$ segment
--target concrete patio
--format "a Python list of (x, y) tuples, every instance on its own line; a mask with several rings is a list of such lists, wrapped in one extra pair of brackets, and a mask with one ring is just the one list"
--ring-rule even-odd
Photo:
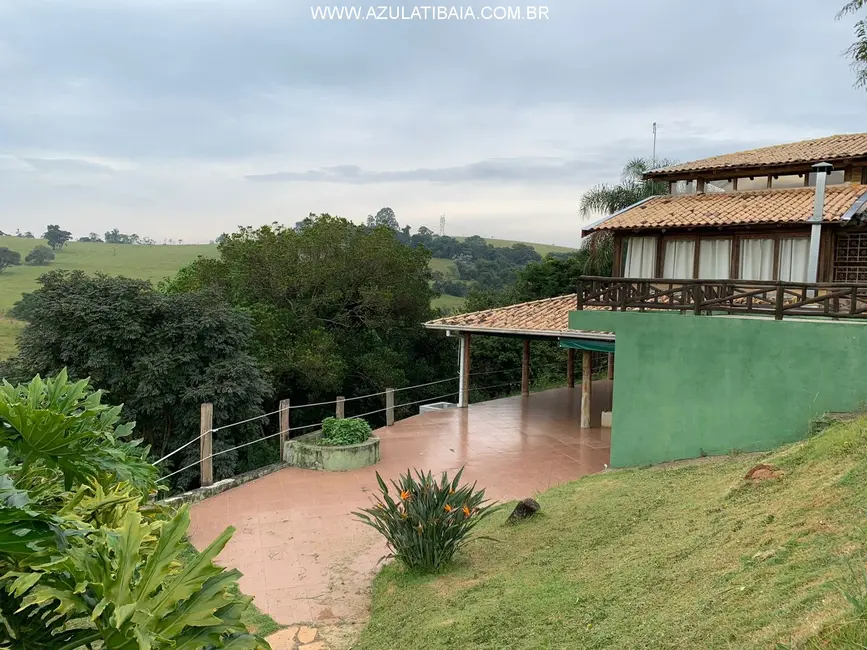
[(192, 542), (201, 549), (229, 525), (238, 530), (218, 561), (242, 571), (241, 587), (261, 609), (285, 626), (309, 621), (317, 625), (356, 623), (366, 620), (369, 587), (379, 559), (386, 553), (383, 540), (373, 531), (357, 522), (350, 512), (368, 505), (376, 488), (375, 470), (387, 480), (410, 468), (452, 473), (465, 466), (464, 479), (485, 488), (490, 498), (500, 501), (522, 498), (604, 468), (610, 454), (610, 429), (599, 427), (600, 412), (611, 407), (611, 381), (593, 382), (592, 429), (580, 429), (580, 388), (563, 388), (472, 405), (467, 409), (452, 409), (410, 417), (380, 431), (382, 460), (374, 467), (340, 474), (287, 468), (199, 503), (192, 508)]

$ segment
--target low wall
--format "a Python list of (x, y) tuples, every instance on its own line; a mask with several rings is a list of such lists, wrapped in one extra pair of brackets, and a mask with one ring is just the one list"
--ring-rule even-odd
[(332, 471), (346, 471), (365, 467), (376, 464), (380, 459), (380, 441), (378, 437), (372, 435), (364, 442), (356, 445), (334, 446), (325, 446), (317, 444), (322, 432), (317, 430), (286, 442), (284, 455), (286, 463), (292, 466), (301, 468)]
[(806, 437), (810, 420), (828, 412), (858, 411), (867, 398), (867, 323), (810, 319), (775, 320), (761, 317), (699, 316), (668, 313), (589, 311), (570, 312), (569, 328), (614, 332), (616, 337), (616, 370), (613, 393), (611, 467), (622, 467), (740, 451), (762, 451)]

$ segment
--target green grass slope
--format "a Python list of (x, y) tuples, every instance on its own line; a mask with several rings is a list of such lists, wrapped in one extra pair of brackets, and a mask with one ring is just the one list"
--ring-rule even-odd
[[(545, 244), (526, 242), (522, 242), (514, 240), (492, 239), (485, 238), (487, 243), (495, 247), (502, 248), (507, 248), (517, 243), (523, 243), (531, 246), (543, 257), (550, 253), (571, 253), (578, 249), (568, 247)], [(454, 237), (459, 241), (463, 241), (467, 237)]]
[[(418, 576), (388, 564), (375, 581), (372, 617), (362, 636), (358, 650), (388, 650), (398, 647), (435, 649), (698, 649), (867, 648), (867, 621), (858, 618), (840, 589), (856, 594), (855, 601), (867, 604), (867, 579), (853, 579), (848, 568), (865, 566), (860, 554), (867, 540), (864, 509), (867, 502), (867, 419), (836, 426), (808, 441), (765, 455), (738, 456), (660, 467), (605, 472), (547, 491), (539, 497), (543, 514), (516, 526), (504, 526), (505, 512), (485, 522), (478, 531), (500, 541), (473, 543), (454, 566), (438, 576)], [(758, 462), (770, 463), (783, 473), (780, 478), (758, 482), (745, 481), (745, 473)]]

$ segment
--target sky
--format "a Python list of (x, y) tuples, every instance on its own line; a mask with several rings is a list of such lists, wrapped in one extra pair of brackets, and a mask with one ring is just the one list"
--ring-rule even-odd
[[(241, 225), (292, 224), (309, 214), (327, 212), (358, 221), (388, 205), (401, 223), (438, 229), (440, 214), (446, 215), (446, 233), (569, 245), (580, 242), (579, 204), (582, 193), (596, 184), (615, 181), (628, 158), (653, 155), (652, 122), (658, 123), (657, 155), (682, 161), (775, 143), (867, 130), (867, 91), (853, 87), (854, 76), (843, 53), (853, 37), (853, 17), (836, 20), (837, 3), (812, 0), (649, 0), (623, 3), (594, 0), (548, 0), (546, 20), (483, 20), (484, 7), (528, 5), (465, 2), (477, 19), (314, 20), (309, 0), (0, 0), (0, 230), (41, 232), (51, 222), (80, 236), (113, 228), (162, 241), (206, 242)], [(403, 3), (404, 15), (411, 16), (413, 3)]]

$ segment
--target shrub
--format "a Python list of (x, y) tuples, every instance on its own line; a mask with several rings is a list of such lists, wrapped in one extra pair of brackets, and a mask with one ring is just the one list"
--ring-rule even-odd
[(390, 552), (387, 557), (396, 558), (408, 568), (434, 572), (449, 562), (457, 551), (474, 539), (484, 539), (470, 535), (474, 527), (499, 508), (485, 500), (485, 490), (476, 490), (476, 484), (459, 486), (463, 467), (450, 482), (445, 471), (438, 483), (429, 472), (423, 475), (416, 469), (414, 478), (409, 470), (397, 482), (391, 481), (394, 492), (394, 499), (377, 471), (376, 476), (382, 494), (375, 499), (375, 506), (354, 513), (362, 522), (378, 531), (386, 538)]
[(25, 256), (25, 263), (33, 265), (45, 265), (54, 260), (55, 258), (55, 254), (49, 247), (42, 245), (37, 245)]
[(86, 381), (69, 382), (65, 372), (42, 381), (38, 376), (26, 385), (0, 384), (0, 648), (15, 650), (32, 648), (128, 650), (217, 649), (251, 650), (269, 647), (265, 641), (247, 631), (240, 619), (252, 600), (233, 592), (239, 573), (216, 566), (212, 561), (233, 534), (229, 528), (207, 548), (179, 562), (178, 558), (185, 549), (190, 517), (186, 506), (176, 512), (152, 500), (157, 492), (157, 471), (147, 460), (147, 449), (124, 439), (132, 433), (133, 423), (119, 424), (120, 407), (101, 404), (101, 392), (93, 392)]
[(322, 434), (319, 443), (323, 445), (331, 445), (335, 446), (359, 444), (367, 440), (371, 434), (371, 429), (366, 421), (359, 419), (338, 419), (330, 416), (323, 421)]

